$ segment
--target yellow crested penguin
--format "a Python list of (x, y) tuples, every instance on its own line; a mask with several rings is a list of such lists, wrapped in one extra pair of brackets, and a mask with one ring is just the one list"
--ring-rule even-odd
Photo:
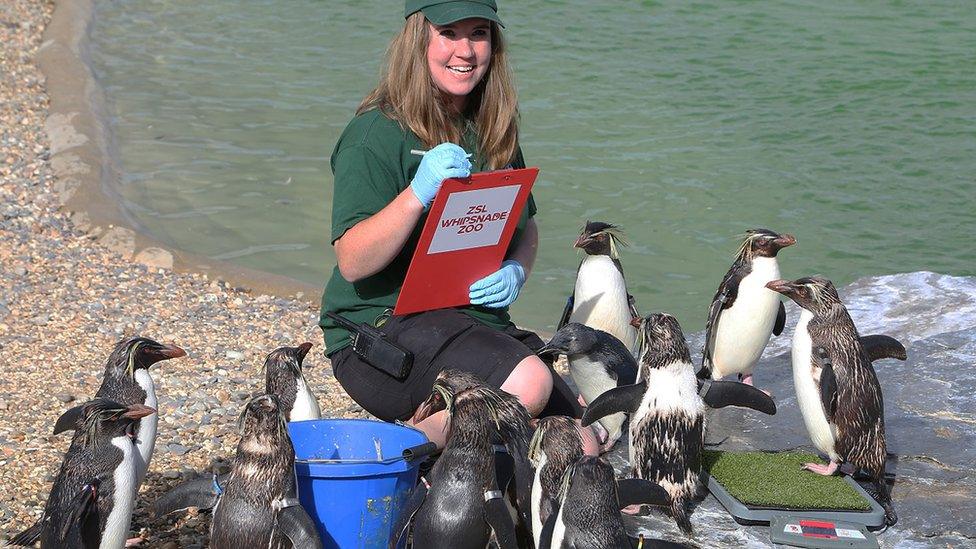
[(73, 429), (75, 433), (53, 485), (41, 519), (34, 525), (12, 539), (12, 545), (31, 546), (39, 539), (43, 548), (83, 548), (120, 549), (126, 546), (136, 494), (138, 453), (133, 441), (139, 420), (155, 413), (155, 409), (139, 404), (124, 405), (107, 399), (95, 399), (69, 410), (58, 419), (53, 433), (58, 434)]
[(303, 372), (303, 361), (313, 344), (307, 342), (295, 347), (281, 347), (271, 352), (267, 357), (264, 364), (266, 379), (266, 393), (276, 395), (281, 405), (281, 409), (286, 421), (301, 421), (321, 418), (321, 411), (314, 394), (309, 387)]
[(540, 419), (529, 445), (529, 458), (534, 470), (534, 477), (531, 494), (532, 520), (532, 531), (535, 544), (539, 549), (543, 526), (558, 509), (559, 503), (559, 492), (563, 475), (570, 465), (583, 456), (582, 441), (576, 422), (567, 416), (551, 416)]
[(632, 296), (628, 292), (619, 255), (619, 247), (627, 244), (619, 227), (608, 223), (587, 221), (574, 246), (584, 251), (586, 255), (579, 265), (576, 278), (574, 292), (559, 324), (558, 329), (568, 322), (577, 322), (608, 333), (620, 340), (631, 352), (635, 352), (636, 332), (631, 323), (634, 317), (639, 316), (635, 310)]
[(323, 547), (318, 534), (310, 518), (298, 502), (296, 495), (294, 465), (294, 451), (277, 397), (266, 394), (252, 398), (246, 405), (239, 420), (241, 437), (230, 475), (214, 508), (210, 534), (210, 548), (215, 549), (238, 549), (246, 547), (278, 548), (299, 547), (312, 549)]
[[(871, 362), (871, 356), (864, 350), (855, 325), (832, 283), (825, 278), (809, 277), (793, 281), (779, 280), (769, 282), (767, 287), (790, 298), (803, 308), (793, 337), (792, 360), (795, 387), (799, 406), (806, 426), (814, 446), (829, 457), (829, 465), (810, 463), (803, 468), (822, 475), (831, 475), (839, 471), (848, 475), (862, 469), (871, 477), (878, 493), (878, 499), (884, 508), (888, 525), (896, 524), (897, 518), (885, 479), (886, 446), (882, 389)], [(875, 350), (874, 356), (882, 357), (891, 354)]]
[(772, 334), (779, 335), (785, 326), (786, 314), (780, 296), (766, 287), (767, 282), (781, 278), (777, 255), (780, 250), (796, 243), (796, 239), (790, 234), (779, 234), (767, 229), (760, 228), (747, 231), (746, 236), (739, 248), (734, 262), (724, 277), (709, 308), (701, 367), (697, 377), (718, 380), (735, 373), (743, 383), (753, 385), (753, 370)]
[(557, 512), (549, 517), (536, 549), (630, 549), (634, 547), (668, 549), (685, 547), (679, 544), (661, 540), (645, 539), (635, 540), (628, 536), (621, 518), (620, 507), (638, 503), (667, 506), (670, 499), (668, 493), (660, 485), (646, 480), (636, 479), (615, 480), (612, 466), (601, 458), (590, 456), (585, 456), (570, 465), (562, 477)]
[(518, 546), (515, 526), (503, 499), (504, 487), (498, 485), (493, 441), (497, 436), (509, 444), (515, 439), (527, 439), (528, 414), (515, 397), (483, 385), (455, 392), (439, 377), (432, 387), (446, 407), (450, 431), (446, 446), (430, 472), (413, 491), (397, 525), (390, 546), (394, 546), (411, 520), (413, 524), (412, 536), (414, 547), (449, 547), (459, 549), (483, 549), (493, 534), (500, 548), (513, 549)]
[(615, 388), (598, 397), (587, 409), (582, 420), (584, 426), (609, 414), (624, 411), (632, 414), (630, 422), (630, 462), (634, 477), (654, 481), (662, 485), (671, 496), (671, 513), (680, 528), (689, 534), (692, 530), (687, 508), (688, 502), (697, 496), (700, 489), (700, 472), (704, 430), (704, 410), (706, 403), (714, 408), (732, 405), (746, 406), (771, 414), (775, 413), (775, 405), (769, 396), (755, 388), (738, 382), (704, 381), (696, 379), (688, 347), (679, 324), (673, 316), (663, 313), (647, 315), (639, 324), (639, 336), (641, 340), (641, 381), (634, 385)]
[[(106, 366), (102, 384), (96, 393), (96, 398), (110, 399), (123, 404), (141, 404), (154, 408), (158, 407), (153, 378), (149, 371), (150, 367), (160, 361), (186, 356), (186, 351), (174, 345), (161, 344), (151, 339), (143, 337), (132, 337), (118, 343), (109, 357)], [(159, 415), (154, 414), (138, 422), (136, 430), (136, 444), (138, 448), (137, 464), (138, 478), (135, 487), (136, 492), (147, 474), (155, 443)]]

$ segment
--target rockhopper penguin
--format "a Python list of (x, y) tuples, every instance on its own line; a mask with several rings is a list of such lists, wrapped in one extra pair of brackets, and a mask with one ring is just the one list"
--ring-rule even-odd
[(767, 344), (771, 334), (779, 335), (785, 326), (786, 314), (780, 296), (766, 287), (767, 282), (781, 278), (776, 255), (780, 250), (796, 243), (794, 236), (760, 228), (749, 230), (736, 255), (735, 260), (723, 279), (709, 308), (701, 367), (698, 377), (718, 380), (735, 373), (743, 383), (752, 385), (753, 370)]
[[(559, 329), (548, 343), (539, 350), (536, 354), (557, 353), (566, 355), (570, 372), (583, 400), (590, 403), (606, 391), (619, 386), (634, 384), (637, 380), (637, 365), (630, 350), (618, 339), (609, 333), (572, 321)], [(622, 427), (626, 417), (622, 412), (599, 420), (607, 434), (607, 438), (603, 445), (603, 449), (609, 449), (620, 437), (623, 431)]]
[[(158, 405), (153, 379), (149, 371), (150, 367), (160, 361), (186, 356), (186, 351), (174, 345), (165, 345), (144, 337), (132, 337), (118, 343), (109, 357), (105, 369), (103, 381), (95, 396), (100, 398), (113, 400), (123, 404), (141, 404), (154, 408)], [(148, 470), (155, 444), (158, 416), (154, 414), (139, 421), (136, 428), (136, 444), (138, 448), (137, 465), (138, 477), (134, 490), (138, 490)]]
[(577, 322), (608, 333), (620, 340), (631, 352), (635, 352), (636, 332), (630, 321), (637, 315), (634, 309), (632, 296), (628, 293), (618, 252), (619, 246), (626, 244), (618, 227), (609, 223), (587, 221), (574, 246), (581, 249), (587, 254), (579, 265), (573, 295), (557, 328), (561, 327), (568, 322)]
[[(389, 546), (394, 547), (412, 516), (413, 522), (413, 543), (415, 547), (449, 547), (459, 549), (484, 549), (493, 533), (498, 545), (504, 549), (518, 547), (514, 524), (502, 497), (503, 488), (498, 485), (493, 441), (497, 436), (508, 444), (515, 439), (527, 440), (528, 414), (514, 396), (482, 385), (455, 393), (440, 376), (432, 387), (448, 411), (450, 433), (445, 448), (429, 474), (413, 491)], [(514, 423), (506, 419), (516, 417)]]
[(534, 477), (531, 494), (532, 510), (532, 532), (536, 547), (540, 548), (540, 538), (543, 526), (559, 507), (559, 494), (562, 476), (571, 465), (583, 456), (582, 441), (576, 422), (567, 416), (550, 416), (540, 419), (529, 445), (529, 458), (534, 470)]
[[(885, 479), (886, 449), (882, 390), (871, 362), (871, 355), (865, 351), (853, 322), (830, 280), (812, 276), (792, 281), (778, 280), (768, 283), (769, 288), (789, 297), (803, 309), (793, 337), (792, 358), (795, 388), (800, 409), (814, 446), (829, 457), (830, 465), (806, 464), (804, 468), (822, 475), (832, 475), (838, 470), (850, 474), (859, 469), (865, 471), (872, 479), (878, 493), (879, 502), (885, 509), (887, 524), (893, 525), (897, 520)], [(876, 347), (872, 355), (880, 357), (890, 354)], [(895, 350), (895, 358), (899, 344), (886, 347)]]
[(230, 475), (214, 508), (210, 534), (211, 549), (272, 548), (321, 548), (321, 542), (310, 518), (297, 501), (295, 489), (294, 451), (277, 397), (265, 394), (251, 399), (246, 405), (239, 421), (241, 437)]
[(639, 336), (641, 340), (641, 380), (638, 384), (616, 388), (602, 395), (588, 407), (581, 423), (585, 426), (608, 414), (623, 411), (633, 414), (630, 421), (630, 461), (634, 477), (660, 483), (671, 495), (671, 513), (681, 530), (692, 532), (686, 504), (697, 495), (700, 489), (701, 452), (703, 445), (705, 402), (714, 407), (733, 405), (745, 406), (771, 414), (775, 413), (775, 405), (766, 394), (753, 387), (735, 382), (705, 381), (703, 385), (695, 376), (687, 344), (677, 320), (673, 316), (663, 313), (650, 314), (639, 323)]
[[(621, 517), (620, 508), (629, 504), (642, 503), (667, 506), (669, 502), (669, 495), (661, 486), (649, 481), (637, 479), (616, 480), (611, 466), (602, 459), (592, 456), (585, 456), (570, 465), (561, 480), (558, 512), (549, 518), (537, 549), (630, 549), (639, 545), (627, 535)], [(644, 548), (678, 548), (684, 546), (660, 540), (643, 539), (639, 544)]]
[(139, 404), (125, 405), (105, 399), (95, 399), (68, 411), (57, 420), (54, 434), (74, 429), (75, 433), (53, 485), (41, 519), (34, 525), (11, 540), (12, 545), (32, 546), (39, 538), (42, 548), (122, 549), (126, 544), (136, 494), (138, 453), (134, 444), (135, 428), (140, 419), (155, 413), (155, 409)]
[(286, 421), (300, 421), (321, 418), (321, 411), (316, 399), (305, 379), (303, 372), (303, 360), (312, 346), (312, 343), (304, 343), (296, 347), (281, 347), (271, 352), (267, 357), (264, 364), (266, 379), (266, 393), (276, 395), (280, 402), (282, 413)]

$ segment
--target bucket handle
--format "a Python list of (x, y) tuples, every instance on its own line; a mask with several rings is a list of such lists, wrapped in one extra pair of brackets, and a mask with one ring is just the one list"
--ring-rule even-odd
[(431, 442), (427, 442), (422, 444), (410, 447), (403, 450), (402, 455), (403, 459), (409, 462), (425, 457), (436, 451), (437, 447), (435, 443)]
[(308, 459), (296, 459), (296, 463), (327, 464), (388, 464), (403, 460), (403, 461), (412, 462), (433, 453), (437, 448), (435, 443), (429, 442), (404, 449), (400, 456), (383, 459), (318, 459), (314, 458)]

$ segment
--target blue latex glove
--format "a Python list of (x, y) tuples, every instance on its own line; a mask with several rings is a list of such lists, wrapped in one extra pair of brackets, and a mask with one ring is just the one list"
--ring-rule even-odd
[(525, 281), (525, 272), (522, 266), (515, 260), (506, 260), (498, 271), (472, 284), (469, 288), (469, 297), (471, 304), (480, 305), (491, 308), (500, 308), (508, 306), (516, 300), (520, 290)]
[(444, 179), (453, 178), (462, 178), (470, 176), (471, 164), (464, 149), (455, 144), (447, 142), (436, 146), (425, 153), (410, 186), (412, 191), (425, 209), (429, 208), (435, 197)]

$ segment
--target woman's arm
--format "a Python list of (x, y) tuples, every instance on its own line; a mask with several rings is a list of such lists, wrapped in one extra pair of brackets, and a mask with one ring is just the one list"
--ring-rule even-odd
[(443, 143), (426, 152), (409, 187), (401, 192), (388, 204), (376, 213), (350, 227), (334, 244), (340, 274), (349, 282), (355, 282), (377, 273), (386, 267), (402, 249), (422, 214), (430, 205), (444, 179), (469, 177), (471, 165), (465, 152), (461, 147), (451, 143)]
[(350, 228), (334, 243), (334, 247), (340, 273), (346, 281), (355, 282), (370, 276), (382, 270), (393, 260), (403, 247), (424, 211), (424, 207), (417, 199), (409, 186), (380, 211)]

